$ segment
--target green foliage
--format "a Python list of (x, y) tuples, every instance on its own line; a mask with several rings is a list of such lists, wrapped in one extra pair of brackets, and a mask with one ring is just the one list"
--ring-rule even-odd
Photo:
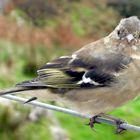
[[(46, 139), (50, 140), (48, 139), (52, 139), (48, 128), (48, 127), (46, 126), (50, 124), (48, 123), (46, 118), (41, 118), (39, 122), (29, 122), (25, 124), (27, 125), (24, 125), (24, 126), (20, 128), (19, 133), (21, 133), (23, 136), (19, 139), (22, 140), (37, 140), (42, 139), (42, 140)], [(27, 133), (28, 135), (25, 134)]]
[[(59, 45), (49, 48), (49, 50), (47, 47), (40, 45), (34, 46), (30, 46), (22, 45), (18, 43), (13, 43), (9, 41), (5, 40), (0, 40), (0, 67), (2, 72), (1, 71), (0, 78), (0, 87), (6, 87), (11, 85), (16, 82), (20, 82), (20, 81), (28, 79), (36, 76), (36, 70), (38, 69), (48, 61), (56, 58), (60, 56), (66, 54), (71, 51), (70, 50), (66, 48), (67, 49), (62, 48), (61, 49)], [(2, 74), (3, 71), (4, 74)]]
[[(105, 34), (105, 30), (106, 30), (110, 29), (114, 27), (115, 23), (117, 20), (117, 18), (112, 18), (111, 22), (107, 23), (107, 21), (106, 19), (108, 15), (112, 16), (114, 14), (115, 16), (115, 12), (111, 9), (107, 9), (107, 7), (100, 5), (96, 5), (92, 7), (88, 7), (88, 6), (76, 3), (77, 4), (74, 4), (72, 9), (70, 13), (70, 18), (72, 26), (74, 30), (77, 34), (81, 36), (86, 35), (90, 35), (94, 33), (95, 35), (93, 36), (100, 36)], [(106, 14), (101, 14), (104, 13)]]
[(132, 16), (136, 16), (140, 17), (140, 1), (138, 0), (125, 0), (127, 1), (123, 1), (115, 4), (112, 4), (113, 7), (119, 11), (121, 15), (127, 17)]
[(9, 107), (9, 106), (0, 105), (0, 135), (1, 139), (6, 140), (13, 140), (17, 139), (22, 140), (29, 140), (34, 139), (32, 140), (45, 139), (51, 139), (51, 135), (50, 135), (48, 127), (49, 123), (45, 117), (41, 117), (39, 121), (37, 122), (33, 122), (29, 121), (28, 116), (28, 112), (29, 114), (30, 109), (22, 105), (18, 104), (15, 103)]
[[(118, 13), (113, 9), (109, 7), (107, 7), (105, 2), (101, 1), (96, 1), (88, 0), (87, 2), (83, 1), (71, 0), (72, 1), (67, 0), (51, 1), (46, 1), (40, 0), (42, 1), (34, 0), (24, 0), (26, 1), (16, 2), (16, 6), (17, 14), (21, 18), (22, 16), (27, 23), (31, 23), (36, 26), (42, 27), (43, 26), (52, 27), (54, 28), (60, 25), (69, 25), (78, 36), (92, 36), (97, 37), (105, 35), (108, 32), (116, 25), (119, 17)], [(110, 20), (109, 22), (107, 21)]]

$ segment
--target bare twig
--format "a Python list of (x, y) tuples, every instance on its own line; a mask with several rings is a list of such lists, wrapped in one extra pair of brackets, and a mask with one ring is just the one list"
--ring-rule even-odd
[[(37, 101), (31, 101), (33, 102), (29, 102), (28, 104), (39, 107), (46, 109), (48, 109), (56, 111), (61, 112), (75, 116), (87, 119), (90, 119), (91, 117), (91, 116), (84, 114), (68, 109), (52, 105), (44, 103)], [(17, 101), (24, 104), (27, 100), (27, 99), (20, 97), (12, 95), (2, 95), (1, 97), (11, 100)], [(125, 129), (128, 130), (139, 131), (140, 133), (140, 127), (138, 126), (131, 125), (125, 122), (124, 123), (120, 125), (120, 127)], [(111, 125), (116, 126), (116, 123), (114, 121), (106, 119), (107, 118), (97, 117), (96, 120), (97, 121), (101, 123), (105, 123)]]

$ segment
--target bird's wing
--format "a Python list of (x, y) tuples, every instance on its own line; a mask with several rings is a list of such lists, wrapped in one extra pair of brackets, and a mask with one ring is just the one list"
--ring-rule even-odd
[(129, 64), (131, 59), (121, 54), (112, 53), (100, 54), (96, 53), (89, 59), (85, 59), (84, 57), (72, 55), (73, 56), (64, 56), (52, 61), (52, 62), (48, 63), (41, 68), (37, 71), (38, 75), (39, 76), (35, 79), (34, 79), (29, 82), (28, 81), (20, 84), (18, 85), (22, 86), (46, 86), (50, 88), (62, 89), (66, 89), (87, 88), (93, 88), (103, 86), (108, 86), (113, 82), (115, 81), (115, 74), (125, 68), (127, 68), (128, 64)]

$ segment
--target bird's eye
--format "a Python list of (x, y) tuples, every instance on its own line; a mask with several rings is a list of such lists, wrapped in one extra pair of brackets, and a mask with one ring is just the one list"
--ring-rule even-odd
[(119, 37), (121, 33), (119, 29), (117, 32), (117, 33)]

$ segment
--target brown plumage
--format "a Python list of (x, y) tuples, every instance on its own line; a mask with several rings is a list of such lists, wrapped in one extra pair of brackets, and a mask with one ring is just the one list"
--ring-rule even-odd
[(137, 17), (133, 17), (122, 19), (119, 24), (114, 30), (114, 31), (107, 36), (95, 42), (88, 44), (79, 50), (74, 53), (70, 56), (63, 56), (59, 58), (48, 63), (37, 71), (38, 77), (32, 80), (23, 82), (17, 84), (15, 88), (9, 91), (4, 91), (0, 92), (0, 94), (7, 94), (20, 91), (29, 90), (38, 90), (42, 89), (49, 90), (53, 93), (42, 92), (45, 94), (47, 100), (52, 99), (57, 100), (64, 102), (68, 106), (73, 109), (86, 113), (94, 115), (103, 112), (107, 112), (135, 98), (138, 94), (140, 90), (140, 74), (140, 45), (139, 41), (140, 33), (140, 21)]

